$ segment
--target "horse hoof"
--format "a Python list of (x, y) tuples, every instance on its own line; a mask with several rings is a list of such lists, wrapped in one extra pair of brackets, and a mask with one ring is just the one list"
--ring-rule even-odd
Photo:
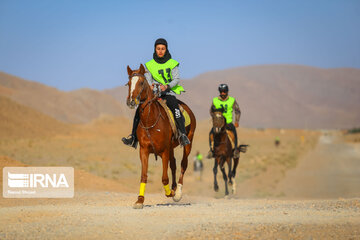
[(174, 190), (171, 190), (171, 193), (168, 195), (165, 194), (166, 197), (171, 198), (169, 197), (174, 197), (175, 195), (175, 194)]
[(182, 199), (182, 195), (180, 194), (175, 194), (174, 198), (173, 196), (173, 200), (174, 202), (178, 202)]
[(143, 204), (141, 203), (136, 203), (133, 205), (133, 209), (142, 209), (143, 208)]
[(234, 184), (231, 182), (229, 182), (228, 185), (231, 186)]
[(219, 191), (219, 187), (218, 186), (214, 186), (214, 191), (217, 192)]
[(178, 184), (177, 190), (176, 190), (174, 198), (173, 196), (173, 201), (178, 202), (182, 199), (182, 185), (180, 184)]

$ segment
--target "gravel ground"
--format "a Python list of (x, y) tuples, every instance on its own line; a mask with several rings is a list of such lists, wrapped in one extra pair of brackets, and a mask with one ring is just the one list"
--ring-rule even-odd
[[(240, 194), (227, 198), (222, 198), (223, 195), (212, 192), (212, 179), (199, 183), (192, 181), (188, 176), (183, 198), (178, 204), (165, 197), (161, 185), (157, 191), (154, 183), (149, 183), (149, 189), (152, 185), (154, 190), (145, 195), (145, 207), (140, 210), (133, 209), (132, 204), (137, 200), (137, 189), (125, 194), (126, 189), (114, 190), (109, 187), (106, 193), (102, 188), (85, 189), (80, 184), (73, 199), (0, 199), (0, 239), (176, 239), (299, 239), (303, 240), (328, 239), (360, 239), (359, 156), (359, 145), (343, 144), (330, 135), (320, 138), (319, 145), (304, 158), (296, 168), (288, 173), (279, 185), (285, 194), (284, 199), (248, 199)], [(79, 178), (84, 177), (86, 185), (107, 186), (108, 182), (82, 173)], [(238, 192), (244, 191), (244, 186), (239, 183)], [(218, 176), (221, 194), (222, 179)]]
[(360, 199), (316, 200), (275, 200), (271, 199), (251, 200), (238, 199), (234, 198), (220, 199), (201, 197), (184, 196), (180, 203), (174, 203), (160, 194), (146, 194), (146, 204), (143, 210), (134, 210), (131, 205), (136, 199), (136, 194), (109, 192), (78, 192), (72, 201), (52, 203), (45, 199), (37, 205), (0, 208), (0, 239), (135, 239), (277, 239), (360, 239)]

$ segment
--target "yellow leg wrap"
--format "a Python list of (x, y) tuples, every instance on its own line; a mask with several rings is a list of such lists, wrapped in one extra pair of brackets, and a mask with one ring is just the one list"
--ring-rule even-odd
[(145, 189), (146, 183), (140, 183), (140, 187), (139, 196), (144, 196)]
[(171, 193), (171, 191), (169, 187), (169, 184), (163, 186), (165, 190), (165, 194), (168, 195), (172, 194)]

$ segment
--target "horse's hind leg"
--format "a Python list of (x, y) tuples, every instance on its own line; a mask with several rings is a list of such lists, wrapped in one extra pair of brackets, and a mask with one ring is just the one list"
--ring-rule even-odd
[(142, 169), (141, 174), (141, 180), (139, 194), (138, 199), (133, 206), (134, 209), (141, 209), (143, 208), (144, 198), (145, 188), (147, 181), (148, 162), (149, 153), (148, 152), (146, 149), (140, 148), (140, 156)]
[(174, 190), (175, 191), (177, 186), (176, 181), (176, 160), (174, 156), (174, 152), (173, 149), (170, 149), (170, 167), (172, 175), (172, 190)]
[(229, 168), (229, 174), (228, 172), (229, 180), (229, 184), (232, 188), (232, 194), (235, 194), (236, 192), (236, 185), (235, 174), (232, 173), (235, 171), (236, 167), (239, 160), (237, 157), (235, 160), (234, 158), (234, 162), (237, 160), (237, 162), (235, 163), (234, 164), (234, 169), (232, 169), (232, 159), (230, 159)]
[(232, 175), (231, 173), (232, 178), (234, 178), (235, 180), (236, 170), (237, 166), (239, 162), (239, 158), (235, 158), (233, 159), (234, 161), (234, 165), (232, 171)]
[(173, 200), (177, 202), (181, 200), (182, 196), (182, 190), (183, 182), (183, 178), (187, 168), (188, 162), (188, 155), (189, 155), (191, 151), (192, 143), (189, 144), (185, 146), (184, 145), (183, 156), (181, 163), (181, 171), (177, 188), (176, 189), (175, 195), (173, 199)]

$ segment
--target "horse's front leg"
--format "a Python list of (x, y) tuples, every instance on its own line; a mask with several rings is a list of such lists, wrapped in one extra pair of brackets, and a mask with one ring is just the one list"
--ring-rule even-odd
[(228, 165), (228, 182), (230, 186), (233, 184), (232, 177), (232, 171), (231, 173), (232, 169), (232, 159), (230, 156), (226, 161)]
[(133, 207), (135, 209), (141, 209), (143, 208), (144, 200), (145, 187), (147, 182), (147, 178), (148, 164), (149, 153), (147, 149), (140, 147), (140, 157), (142, 169), (141, 174), (141, 180), (139, 194), (138, 199), (135, 203)]
[(176, 191), (177, 184), (176, 181), (176, 160), (174, 156), (174, 151), (172, 147), (170, 150), (170, 167), (172, 174), (172, 190)]
[(217, 175), (218, 167), (218, 162), (216, 157), (214, 160), (213, 174), (214, 172), (214, 191), (217, 192), (219, 191), (219, 188), (216, 176)]
[(229, 195), (227, 180), (227, 176), (225, 170), (225, 165), (224, 167), (225, 161), (223, 159), (222, 160), (219, 165), (222, 173), (223, 174), (223, 178), (225, 183), (225, 194), (226, 196)]
[(169, 185), (168, 168), (170, 158), (171, 158), (170, 154), (171, 150), (167, 149), (161, 154), (163, 169), (162, 181), (165, 192), (166, 197), (173, 197), (174, 195), (174, 191), (170, 189)]

